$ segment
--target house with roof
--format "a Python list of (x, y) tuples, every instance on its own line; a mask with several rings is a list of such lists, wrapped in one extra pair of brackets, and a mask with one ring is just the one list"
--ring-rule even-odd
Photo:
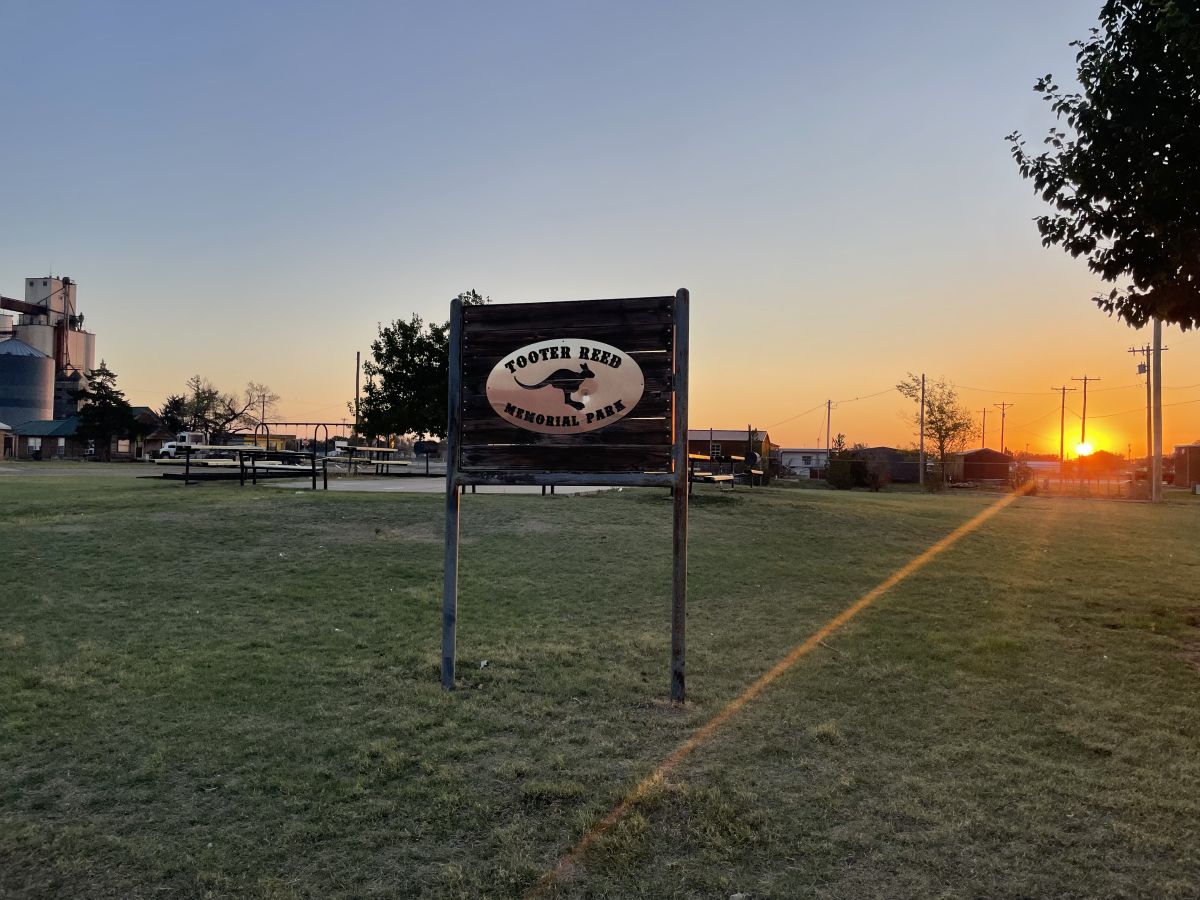
[(1014, 460), (1013, 455), (988, 448), (981, 448), (970, 451), (948, 455), (947, 466), (947, 478), (953, 482), (1002, 481), (1007, 480), (1010, 468)]
[(138, 430), (133, 439), (126, 441), (115, 441), (112, 450), (112, 459), (127, 454), (133, 458), (140, 459), (157, 456), (164, 443), (175, 440), (176, 435), (165, 427), (162, 419), (155, 410), (147, 406), (133, 406), (132, 411)]
[(745, 462), (751, 454), (757, 455), (759, 461), (756, 467), (769, 474), (778, 473), (780, 446), (772, 443), (766, 431), (744, 429), (688, 429), (688, 453), (708, 457), (716, 469), (731, 465), (740, 473)]
[(867, 462), (868, 471), (878, 473), (884, 477), (885, 482), (908, 483), (917, 483), (920, 479), (920, 470), (919, 453), (915, 450), (905, 451), (888, 445), (856, 449), (852, 455)]
[(763, 431), (754, 431), (755, 437), (752, 441), (750, 430), (746, 429), (688, 429), (688, 453), (706, 455), (715, 460), (722, 459), (726, 460), (734, 456), (745, 458), (749, 452), (754, 452), (763, 460), (771, 458), (774, 450), (776, 456), (779, 446), (771, 442), (768, 434)]
[(77, 416), (62, 420), (44, 419), (27, 421), (13, 427), (14, 457), (29, 459), (82, 458), (86, 444), (76, 437), (79, 421)]
[(824, 477), (826, 465), (829, 453), (826, 448), (781, 448), (779, 455), (781, 473), (805, 479), (819, 479)]

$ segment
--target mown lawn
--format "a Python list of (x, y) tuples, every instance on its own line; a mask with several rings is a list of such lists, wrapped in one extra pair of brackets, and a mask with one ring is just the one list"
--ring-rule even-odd
[[(690, 704), (680, 711), (663, 702), (668, 683), (670, 503), (661, 490), (582, 497), (465, 496), (459, 629), (460, 691), (439, 690), (441, 503), (439, 496), (330, 494), (216, 485), (193, 488), (122, 478), (0, 478), (0, 897), (520, 897), (670, 751), (792, 647), (896, 568), (997, 498), (799, 491), (782, 488), (699, 495), (693, 508), (688, 664)], [(881, 897), (1180, 896), (1200, 894), (1200, 556), (1195, 545), (1200, 504), (1181, 499), (1165, 507), (1029, 497), (1018, 501), (861, 614), (744, 708), (598, 843), (551, 893), (567, 897)]]

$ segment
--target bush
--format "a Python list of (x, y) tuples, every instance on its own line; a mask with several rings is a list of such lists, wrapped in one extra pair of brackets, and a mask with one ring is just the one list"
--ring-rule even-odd
[(866, 461), (862, 460), (843, 457), (829, 460), (826, 467), (826, 481), (833, 487), (840, 490), (849, 490), (855, 487), (864, 487), (869, 484)]
[(943, 490), (945, 486), (943, 468), (940, 463), (936, 462), (928, 468), (925, 474), (925, 489), (929, 492), (939, 492)]
[(1020, 490), (1024, 489), (1031, 493), (1037, 493), (1036, 474), (1031, 467), (1022, 461), (1010, 467), (1008, 478), (1010, 486), (1013, 490)]
[(891, 483), (891, 471), (889, 462), (885, 459), (871, 459), (866, 462), (866, 479), (867, 485), (873, 492), (877, 492)]

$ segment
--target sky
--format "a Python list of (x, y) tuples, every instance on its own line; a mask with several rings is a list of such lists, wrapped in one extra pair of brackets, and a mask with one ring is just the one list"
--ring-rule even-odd
[[(499, 302), (670, 294), (686, 286), (692, 295), (692, 427), (763, 428), (784, 447), (824, 445), (824, 401), (834, 400), (831, 428), (850, 443), (912, 445), (911, 404), (890, 389), (910, 371), (952, 381), (977, 416), (988, 407), (988, 445), (999, 447), (999, 403), (1008, 401), (1005, 444), (1014, 450), (1058, 452), (1059, 395), (1049, 389), (1089, 374), (1088, 437), (1099, 448), (1144, 454), (1144, 391), (1128, 348), (1150, 339), (1100, 312), (1089, 300), (1099, 284), (1082, 262), (1042, 246), (1032, 218), (1045, 210), (1013, 165), (1004, 136), (1016, 129), (1038, 142), (1053, 121), (1031, 84), (1049, 71), (1066, 83), (1074, 69), (1070, 43), (1094, 24), (1101, 0), (718, 3), (23, 3), (0, 0), (0, 116), (0, 294), (23, 297), (23, 278), (52, 272), (78, 281), (79, 308), (132, 403), (156, 406), (198, 372), (227, 390), (262, 381), (281, 395), (280, 416), (340, 422), (354, 393), (354, 352), (367, 350), (379, 324), (413, 315), (444, 321), (452, 296), (471, 288)], [(1200, 363), (1195, 335), (1166, 328), (1164, 445), (1200, 440)], [(1080, 427), (1080, 391), (1068, 395), (1068, 451)]]

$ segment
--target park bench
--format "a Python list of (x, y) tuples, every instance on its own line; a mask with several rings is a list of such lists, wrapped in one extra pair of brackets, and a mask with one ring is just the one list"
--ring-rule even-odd
[(689, 492), (691, 489), (691, 485), (697, 482), (704, 483), (709, 483), (721, 485), (725, 484), (731, 487), (734, 481), (734, 475), (706, 470), (699, 470), (695, 468), (697, 462), (711, 462), (711, 457), (703, 454), (688, 454), (689, 466)]

